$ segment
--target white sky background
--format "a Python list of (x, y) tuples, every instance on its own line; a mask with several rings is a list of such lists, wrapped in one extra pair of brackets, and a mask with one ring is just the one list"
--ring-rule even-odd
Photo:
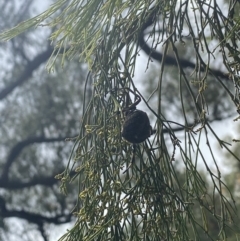
[[(239, 125), (238, 122), (233, 122), (233, 118), (222, 121), (217, 121), (211, 124), (214, 130), (218, 133), (220, 138), (230, 140), (227, 137), (231, 136), (231, 139), (240, 139), (239, 133), (235, 131)], [(146, 70), (147, 60), (147, 56), (141, 51), (141, 57), (138, 59), (136, 71), (134, 79), (136, 85), (140, 92), (143, 91), (144, 93), (142, 82), (147, 80), (149, 74)], [(211, 142), (215, 153), (216, 153), (217, 160), (221, 169), (222, 175), (228, 174), (231, 170), (232, 166), (227, 164), (228, 160), (226, 161), (218, 144), (214, 137), (209, 133), (209, 138)], [(51, 233), (49, 231), (50, 241), (56, 241), (66, 232), (67, 228), (73, 227), (73, 224), (65, 224), (52, 229), (50, 227)], [(36, 7), (38, 14), (46, 10), (52, 2), (48, 0), (34, 0), (34, 6)], [(210, 156), (208, 147), (206, 146), (206, 142), (203, 137), (201, 145), (204, 151), (206, 148), (206, 155), (209, 156), (209, 160), (211, 160), (211, 156)], [(213, 161), (211, 165), (210, 161), (208, 164), (214, 169), (216, 168)], [(240, 144), (238, 143), (230, 142), (235, 146)], [(35, 240), (41, 240), (38, 238)], [(204, 167), (203, 165), (203, 169), (205, 169)], [(159, 68), (160, 70), (160, 63)], [(237, 117), (237, 112), (236, 115)]]
[(50, 5), (54, 2), (56, 1), (52, 0), (34, 0), (35, 4), (34, 2), (34, 5), (39, 14), (48, 9)]

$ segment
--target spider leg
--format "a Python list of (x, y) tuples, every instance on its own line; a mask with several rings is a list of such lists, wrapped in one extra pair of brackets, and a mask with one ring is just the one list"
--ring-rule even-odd
[[(123, 92), (123, 94), (125, 94), (127, 99), (126, 100), (126, 109), (125, 107), (126, 111), (128, 111), (135, 110), (137, 105), (141, 102), (141, 97), (135, 92), (129, 88), (128, 87), (124, 87), (126, 88), (122, 88), (118, 90)], [(131, 92), (135, 97), (135, 102), (133, 103), (129, 106), (129, 101), (130, 97), (129, 92)]]
[(153, 129), (151, 125), (150, 128), (150, 136), (156, 133), (158, 131), (154, 129)]

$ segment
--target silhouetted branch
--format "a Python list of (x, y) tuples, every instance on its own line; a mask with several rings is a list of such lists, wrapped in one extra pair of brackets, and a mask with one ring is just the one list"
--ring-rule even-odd
[[(50, 187), (60, 181), (60, 180), (55, 178), (56, 175), (61, 173), (65, 170), (63, 169), (64, 170), (60, 170), (50, 176), (39, 176), (29, 180), (29, 181), (22, 182), (21, 180), (6, 180), (1, 178), (0, 181), (0, 188), (4, 188), (10, 190), (14, 190), (32, 187), (33, 186), (40, 185)], [(68, 175), (71, 177), (75, 174), (77, 174), (73, 171)]]
[(60, 180), (58, 180), (54, 178), (57, 174), (61, 173), (61, 171), (57, 172), (59, 173), (54, 174), (51, 176), (45, 177), (47, 176), (41, 176), (34, 178), (31, 180), (27, 182), (22, 182), (18, 180), (14, 181), (16, 180), (5, 180), (1, 178), (0, 181), (0, 188), (5, 188), (9, 190), (12, 190), (26, 188), (31, 187), (37, 185), (50, 186), (48, 187), (52, 186), (59, 181)]
[[(150, 47), (148, 45), (144, 39), (145, 33), (144, 35), (144, 31), (154, 23), (156, 16), (156, 10), (153, 10), (149, 17), (143, 26), (141, 33), (138, 40), (139, 45), (144, 52), (150, 57), (160, 62), (162, 61), (163, 57), (162, 53), (161, 53)], [(229, 80), (229, 75), (219, 70), (208, 68), (210, 73), (215, 76), (218, 77), (228, 80)], [(180, 59), (179, 62), (182, 68), (188, 68), (195, 69), (196, 67), (195, 63), (185, 59)], [(164, 64), (169, 65), (178, 66), (177, 60), (173, 57), (169, 56), (165, 56), (164, 59)], [(205, 63), (201, 62), (201, 65), (200, 70), (204, 72), (207, 68)]]
[(71, 221), (72, 214), (71, 213), (66, 215), (64, 214), (56, 215), (52, 217), (48, 217), (43, 215), (33, 213), (22, 210), (10, 210), (6, 207), (6, 203), (4, 199), (1, 196), (0, 199), (0, 210), (1, 216), (3, 219), (6, 218), (15, 217), (19, 218), (24, 219), (27, 221), (39, 225), (37, 226), (41, 225), (46, 222), (48, 223), (57, 224), (61, 224), (66, 223)]
[(13, 91), (16, 87), (22, 84), (30, 78), (35, 70), (43, 63), (48, 60), (51, 55), (53, 51), (53, 49), (52, 47), (48, 47), (48, 49), (42, 53), (37, 55), (33, 60), (28, 63), (23, 72), (16, 80), (11, 83), (6, 87), (1, 90), (0, 91), (0, 100), (4, 99), (7, 95)]
[[(163, 134), (165, 134), (173, 132), (173, 133), (183, 131), (190, 131), (194, 133), (195, 133), (194, 129), (198, 124), (202, 124), (199, 122), (191, 123), (187, 126), (182, 125), (178, 123), (174, 123), (171, 121), (166, 121), (173, 124), (178, 125), (178, 127), (172, 128), (164, 128), (162, 131)], [(215, 115), (212, 119), (206, 119), (207, 122), (210, 123), (218, 121), (221, 121), (231, 117), (235, 116), (235, 112), (233, 113), (228, 114), (230, 115), (219, 117), (221, 116), (216, 117)]]
[(43, 136), (38, 136), (40, 137), (31, 137), (25, 140), (18, 142), (11, 150), (8, 156), (4, 167), (3, 168), (0, 180), (4, 180), (6, 182), (8, 179), (8, 173), (11, 166), (16, 159), (24, 148), (32, 144), (37, 143), (47, 143), (54, 142), (63, 141), (67, 138), (65, 137), (47, 138)]
[(46, 234), (44, 229), (44, 225), (42, 224), (37, 226), (39, 227), (38, 228), (44, 240), (44, 241), (48, 241), (48, 238)]

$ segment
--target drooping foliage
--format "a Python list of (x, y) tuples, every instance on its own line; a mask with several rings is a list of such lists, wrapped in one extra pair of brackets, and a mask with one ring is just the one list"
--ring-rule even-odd
[[(235, 209), (233, 197), (222, 180), (220, 168), (217, 161), (218, 157), (209, 140), (209, 136), (215, 137), (221, 147), (226, 149), (233, 157), (239, 160), (230, 150), (227, 143), (220, 139), (212, 127), (212, 120), (224, 117), (228, 105), (216, 105), (220, 93), (231, 98), (228, 104), (234, 108), (237, 116), (239, 111), (239, 56), (238, 49), (239, 37), (238, 33), (240, 21), (235, 13), (239, 7), (237, 1), (222, 2), (214, 1), (176, 1), (112, 0), (100, 1), (62, 0), (57, 2), (44, 13), (0, 35), (4, 39), (8, 39), (32, 26), (47, 25), (56, 29), (51, 37), (55, 50), (48, 64), (49, 70), (53, 70), (57, 55), (61, 57), (64, 65), (65, 59), (77, 56), (88, 63), (89, 74), (84, 83), (87, 87), (90, 76), (93, 78), (92, 95), (89, 101), (83, 102), (81, 127), (65, 172), (58, 175), (62, 182), (62, 189), (67, 193), (66, 183), (78, 179), (79, 198), (75, 211), (77, 218), (76, 225), (63, 236), (61, 240), (204, 240), (225, 240), (231, 231), (238, 224), (234, 215)], [(133, 96), (123, 91), (129, 89), (140, 96), (148, 114), (152, 116), (151, 121), (156, 132), (144, 142), (134, 147), (135, 154), (132, 150), (132, 144), (125, 141), (121, 136), (121, 127), (125, 117), (124, 109), (135, 101)], [(157, 81), (150, 96), (145, 96), (136, 86), (138, 81), (134, 78), (137, 61), (143, 53), (149, 56), (144, 65), (147, 71), (151, 61), (159, 62), (161, 67)], [(178, 116), (169, 114), (163, 107), (164, 85), (171, 82), (173, 76), (176, 83), (174, 100), (179, 111)], [(175, 158), (184, 165), (184, 175), (180, 174), (175, 165)], [(200, 164), (208, 173), (208, 179), (203, 178), (199, 169)], [(210, 105), (210, 99), (215, 97), (215, 104)], [(213, 171), (210, 167), (210, 162), (216, 167)], [(181, 137), (177, 135), (180, 130), (184, 133)], [(214, 223), (216, 228), (212, 228), (208, 223)], [(68, 174), (75, 170), (74, 177)], [(207, 145), (202, 147), (203, 140)]]

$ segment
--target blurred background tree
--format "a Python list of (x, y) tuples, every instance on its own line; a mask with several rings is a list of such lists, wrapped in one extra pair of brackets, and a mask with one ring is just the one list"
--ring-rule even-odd
[[(45, 241), (50, 231), (49, 224), (59, 224), (71, 221), (73, 213), (76, 217), (76, 225), (63, 236), (62, 240), (225, 240), (236, 240), (239, 230), (235, 201), (231, 193), (235, 191), (234, 180), (227, 177), (225, 186), (219, 163), (220, 155), (213, 145), (212, 136), (227, 153), (228, 158), (239, 160), (239, 155), (229, 149), (228, 143), (219, 136), (221, 131), (213, 129), (213, 122), (236, 117), (239, 110), (239, 79), (238, 42), (239, 18), (237, 14), (239, 6), (237, 1), (216, 2), (186, 1), (100, 1), (69, 1), (59, 0), (44, 13), (19, 25), (15, 28), (2, 34), (2, 39), (11, 39), (8, 43), (2, 43), (2, 54), (6, 59), (3, 74), (3, 83), (0, 91), (2, 124), (2, 143), (1, 180), (2, 196), (0, 200), (4, 231), (2, 237), (12, 233), (9, 217), (17, 217), (27, 221), (28, 226), (24, 228), (32, 233), (32, 227), (39, 230)], [(121, 138), (121, 127), (124, 116), (121, 112), (126, 106), (125, 96), (120, 90), (129, 88), (142, 98), (142, 103), (137, 108), (146, 110), (156, 131), (149, 140), (137, 146), (135, 155), (130, 144)], [(24, 2), (15, 20), (2, 28), (8, 28), (32, 16), (29, 11), (32, 2)], [(13, 12), (16, 5), (4, 3), (1, 9), (6, 16)], [(69, 193), (66, 197), (57, 192), (58, 179), (62, 180), (62, 190)], [(63, 142), (66, 137), (76, 137), (75, 144)], [(143, 80), (138, 73), (142, 68), (149, 73)], [(44, 70), (44, 64), (49, 58), (48, 67), (53, 74), (49, 75)], [(40, 26), (32, 32), (24, 32), (32, 26)], [(145, 63), (136, 68), (138, 58)], [(152, 66), (151, 62), (160, 65), (160, 69)], [(6, 56), (6, 45), (11, 49)], [(130, 167), (125, 174), (126, 165)], [(54, 48), (48, 41), (49, 36)], [(73, 181), (73, 187), (67, 187)]]
[[(87, 66), (75, 59), (70, 61), (61, 69), (60, 61), (53, 74), (49, 75), (45, 67), (47, 62), (53, 51), (48, 39), (51, 33), (51, 29), (41, 28), (43, 29), (32, 29), (6, 43), (1, 42), (0, 49), (1, 60), (0, 111), (1, 132), (0, 145), (1, 151), (0, 170), (0, 215), (1, 225), (0, 240), (20, 240), (48, 240), (51, 231), (57, 225), (68, 223), (72, 220), (71, 212), (76, 202), (76, 190), (70, 191), (70, 195), (75, 193), (74, 197), (67, 197), (59, 192), (59, 184), (55, 176), (63, 171), (66, 166), (69, 154), (72, 148), (72, 142), (65, 142), (65, 139), (77, 136), (81, 117), (80, 113), (82, 102), (83, 81), (86, 77)], [(0, 13), (1, 30), (12, 27), (42, 11), (42, 3), (31, 1), (1, 1), (0, 6)], [(85, 89), (90, 96), (91, 91), (87, 85)], [(51, 3), (47, 1), (46, 7)]]

